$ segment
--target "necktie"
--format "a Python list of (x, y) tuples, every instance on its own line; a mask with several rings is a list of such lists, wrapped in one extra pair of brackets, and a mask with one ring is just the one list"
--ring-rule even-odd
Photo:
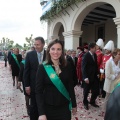
[(40, 64), (41, 62), (41, 53), (38, 53), (38, 60)]
[(73, 56), (72, 60), (73, 58), (73, 62), (75, 66), (75, 58)]
[(94, 56), (92, 53), (92, 57), (95, 62)]

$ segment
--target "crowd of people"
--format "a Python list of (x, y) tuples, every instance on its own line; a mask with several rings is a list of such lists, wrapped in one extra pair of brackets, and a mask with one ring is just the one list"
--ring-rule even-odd
[[(76, 98), (74, 88), (77, 85), (83, 88), (83, 103), (84, 109), (89, 110), (90, 108), (89, 104), (94, 107), (99, 107), (96, 101), (97, 97), (101, 97), (104, 98), (104, 104), (102, 109), (105, 111), (105, 120), (119, 120), (120, 116), (118, 107), (120, 106), (119, 98), (118, 93), (119, 95), (120, 77), (120, 48), (114, 48), (114, 43), (111, 39), (104, 47), (104, 43), (103, 39), (99, 38), (96, 43), (90, 43), (83, 46), (76, 46), (77, 50), (64, 50), (64, 46), (63, 42), (57, 39), (50, 42), (46, 51), (44, 48), (45, 42), (43, 37), (36, 37), (34, 43), (34, 47), (31, 48), (31, 50), (27, 51), (24, 50), (20, 55), (18, 48), (11, 49), (8, 53), (5, 54), (5, 68), (7, 65), (7, 61), (8, 59), (9, 66), (12, 74), (13, 84), (17, 89), (21, 89), (21, 82), (22, 84), (25, 97), (27, 111), (29, 116), (30, 116), (30, 120), (71, 120), (71, 116), (76, 114), (77, 110)], [(91, 96), (90, 101), (88, 101), (88, 96), (90, 92)], [(117, 104), (114, 100), (114, 96), (116, 101), (118, 101)]]

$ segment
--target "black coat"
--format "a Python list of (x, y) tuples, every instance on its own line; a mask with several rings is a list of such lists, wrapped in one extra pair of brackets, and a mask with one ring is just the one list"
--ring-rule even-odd
[[(37, 103), (39, 114), (39, 115), (43, 115), (46, 114), (45, 111), (45, 105), (55, 106), (56, 107), (59, 109), (60, 106), (67, 106), (65, 105), (70, 103), (69, 102), (58, 90), (51, 81), (46, 72), (43, 65), (40, 65), (37, 73), (36, 82), (36, 97)], [(72, 103), (72, 107), (76, 107), (76, 102), (74, 90), (73, 83), (73, 76), (72, 69), (70, 64), (69, 64), (65, 67), (60, 66), (62, 72), (59, 75), (59, 77), (69, 93)], [(54, 67), (53, 68), (54, 70)], [(69, 107), (68, 108), (69, 110)]]
[[(20, 67), (19, 69), (18, 65), (12, 55), (11, 56), (9, 62), (9, 63), (11, 66), (12, 72), (12, 76), (18, 76), (19, 74)], [(22, 60), (22, 55), (20, 54), (16, 55), (15, 55), (17, 59), (19, 64), (20, 64), (20, 63)]]
[(71, 56), (66, 56), (67, 61), (71, 64), (73, 73), (74, 73), (73, 76), (74, 86), (76, 86), (78, 82), (77, 74), (76, 69), (77, 61), (77, 57), (75, 57), (75, 65)]
[[(24, 73), (23, 78), (24, 76), (25, 87), (29, 87), (30, 85), (31, 89), (31, 93), (32, 91), (34, 94), (35, 89), (35, 85), (36, 75), (39, 64), (38, 60), (37, 53), (36, 51), (31, 51), (27, 53), (25, 61), (25, 66)], [(43, 60), (44, 61), (46, 57), (46, 51), (44, 51)]]
[(120, 120), (120, 86), (116, 88), (113, 92), (113, 94), (112, 92), (107, 103), (106, 111), (105, 115), (104, 120)]
[(8, 54), (7, 58), (8, 56), (8, 62), (10, 62), (10, 60), (12, 52), (10, 51), (9, 50)]
[(96, 80), (98, 73), (97, 59), (97, 57), (95, 53), (94, 56), (94, 61), (91, 54), (89, 53), (91, 52), (88, 52), (84, 54), (82, 61), (82, 70), (83, 80), (86, 78), (88, 78), (90, 82), (94, 82), (94, 80)]

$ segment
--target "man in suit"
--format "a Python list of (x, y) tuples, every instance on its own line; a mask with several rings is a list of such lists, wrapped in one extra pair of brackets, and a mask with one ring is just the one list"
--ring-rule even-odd
[(46, 54), (46, 53), (44, 49), (45, 42), (43, 38), (41, 37), (36, 37), (35, 40), (34, 44), (35, 48), (36, 49), (27, 53), (25, 61), (26, 61), (25, 64), (24, 76), (25, 88), (27, 94), (30, 95), (31, 99), (30, 117), (30, 120), (38, 120), (38, 111), (36, 101), (35, 93), (35, 89), (36, 75), (39, 64), (40, 64), (45, 60)]
[(78, 58), (76, 56), (76, 51), (74, 50), (72, 50), (71, 55), (71, 57), (73, 61), (73, 63), (76, 69), (77, 63)]
[(71, 53), (71, 55), (67, 55), (66, 60), (67, 58), (67, 61), (71, 64), (73, 73), (74, 73), (73, 79), (74, 81), (74, 86), (76, 86), (78, 84), (77, 75), (76, 69), (77, 63), (76, 51), (72, 50)]
[(97, 57), (95, 53), (96, 49), (95, 46), (96, 48), (96, 44), (94, 43), (90, 43), (88, 47), (89, 47), (89, 52), (85, 53), (84, 57), (83, 55), (82, 66), (82, 72), (84, 83), (84, 96), (83, 101), (84, 107), (87, 111), (89, 109), (88, 105), (88, 101), (87, 99), (89, 91), (91, 90), (92, 94), (91, 97), (90, 104), (95, 107), (99, 107), (95, 102), (96, 99), (98, 95), (99, 91), (99, 82), (97, 74), (98, 75), (97, 59)]

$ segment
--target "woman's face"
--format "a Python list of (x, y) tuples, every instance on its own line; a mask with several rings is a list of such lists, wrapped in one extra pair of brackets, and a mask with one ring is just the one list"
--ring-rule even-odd
[(120, 53), (119, 51), (115, 57), (115, 58), (118, 62), (120, 59)]
[(57, 60), (61, 57), (62, 53), (62, 48), (61, 44), (57, 43), (55, 44), (51, 47), (49, 52), (51, 57), (51, 59), (56, 60)]

